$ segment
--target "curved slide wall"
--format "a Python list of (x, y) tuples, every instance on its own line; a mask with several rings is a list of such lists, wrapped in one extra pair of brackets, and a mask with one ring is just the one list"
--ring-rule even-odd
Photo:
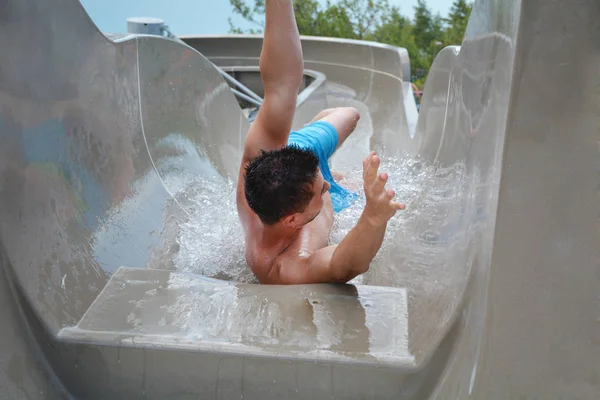
[[(598, 398), (598, 297), (597, 195), (599, 43), (599, 5), (591, 0), (568, 6), (541, 2), (476, 1), (462, 48), (445, 48), (437, 57), (428, 80), (417, 127), (412, 131), (410, 97), (403, 77), (409, 75), (404, 51), (383, 46), (303, 38), (308, 67), (327, 76), (322, 86), (299, 105), (296, 126), (325, 106), (353, 104), (363, 112), (360, 142), (353, 149), (375, 148), (389, 155), (409, 154), (441, 172), (458, 167), (461, 187), (455, 206), (406, 219), (419, 244), (428, 244), (427, 260), (397, 244), (381, 253), (383, 267), (368, 274), (362, 285), (270, 287), (221, 281), (173, 271), (170, 259), (174, 250), (164, 240), (165, 231), (191, 211), (182, 193), (195, 179), (234, 175), (247, 123), (228, 87), (203, 56), (177, 42), (153, 37), (129, 37), (115, 44), (98, 32), (77, 1), (34, 2), (8, 0), (0, 10), (0, 90), (0, 243), (2, 247), (0, 389), (9, 398), (336, 398), (504, 398), (512, 396), (548, 398)], [(434, 179), (422, 185), (421, 198), (438, 194), (443, 181)], [(355, 157), (351, 150), (334, 160), (341, 164)], [(197, 49), (205, 39), (182, 38)], [(208, 48), (200, 52), (224, 66), (216, 57)], [(559, 24), (572, 35), (560, 39)], [(258, 41), (254, 38), (229, 38), (234, 42)]]

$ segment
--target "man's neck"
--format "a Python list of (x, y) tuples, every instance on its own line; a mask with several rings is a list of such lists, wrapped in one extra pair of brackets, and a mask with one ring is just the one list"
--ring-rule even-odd
[(264, 247), (271, 248), (279, 246), (283, 247), (281, 251), (282, 251), (289, 246), (297, 235), (301, 229), (296, 228), (288, 227), (282, 225), (278, 223), (274, 225), (264, 225), (261, 237), (261, 241)]

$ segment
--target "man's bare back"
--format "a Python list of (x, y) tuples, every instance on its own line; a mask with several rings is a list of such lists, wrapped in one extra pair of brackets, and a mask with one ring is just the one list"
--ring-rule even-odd
[[(330, 175), (327, 182), (316, 163), (324, 161), (311, 152), (289, 147), (288, 142), (296, 105), (296, 99), (303, 73), (302, 53), (291, 0), (266, 0), (266, 26), (260, 62), (261, 76), (265, 90), (264, 101), (247, 135), (238, 179), (237, 194), (238, 211), (245, 234), (245, 255), (248, 264), (261, 283), (276, 284), (290, 284), (332, 282), (345, 282), (366, 271), (381, 245), (387, 222), (403, 205), (392, 201), (394, 192), (386, 189), (387, 173), (378, 174), (379, 158), (372, 152), (363, 161), (365, 193), (367, 204), (357, 224), (339, 245), (328, 246), (328, 239), (333, 224), (334, 210), (329, 190), (332, 183)], [(324, 110), (311, 121), (334, 132), (338, 149), (355, 128), (359, 117), (357, 109), (345, 107)]]

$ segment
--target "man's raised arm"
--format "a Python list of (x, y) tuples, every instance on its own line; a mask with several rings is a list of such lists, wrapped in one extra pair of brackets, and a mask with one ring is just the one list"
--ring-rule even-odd
[(397, 211), (405, 208), (404, 204), (393, 201), (395, 194), (393, 190), (386, 190), (385, 187), (388, 177), (387, 173), (378, 173), (380, 161), (373, 151), (363, 162), (363, 168), (364, 190), (366, 198), (366, 205), (356, 225), (338, 245), (330, 246), (316, 251), (309, 257), (294, 263), (290, 263), (282, 266), (279, 273), (279, 283), (286, 284), (298, 284), (332, 282), (346, 282), (367, 271), (371, 262), (381, 247), (388, 221)]
[(246, 147), (247, 156), (252, 157), (257, 154), (260, 149), (268, 150), (286, 145), (293, 121), (298, 92), (302, 79), (304, 68), (303, 64), (301, 43), (295, 19), (293, 5), (291, 0), (266, 0), (266, 22), (260, 62), (261, 77), (265, 92), (264, 99), (256, 119), (248, 135)]

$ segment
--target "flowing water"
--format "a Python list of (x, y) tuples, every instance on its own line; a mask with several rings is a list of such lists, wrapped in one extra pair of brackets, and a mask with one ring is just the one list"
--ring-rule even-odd
[[(406, 210), (400, 211), (389, 221), (383, 244), (372, 264), (369, 272), (356, 278), (352, 283), (365, 283), (379, 285), (405, 285), (412, 280), (434, 283), (441, 278), (440, 271), (431, 271), (432, 264), (444, 264), (451, 241), (456, 241), (455, 232), (452, 228), (463, 213), (457, 211), (463, 202), (465, 190), (465, 170), (460, 164), (444, 169), (425, 165), (421, 160), (409, 157), (397, 159), (382, 156), (380, 170), (388, 172), (389, 177), (387, 187), (396, 190), (396, 200), (406, 204)], [(244, 257), (244, 239), (235, 204), (235, 188), (233, 182), (222, 179), (209, 180), (199, 179), (188, 186), (183, 196), (189, 204), (186, 208), (191, 215), (184, 222), (180, 222), (177, 237), (178, 250), (174, 258), (174, 266), (177, 270), (205, 275), (214, 278), (244, 282), (257, 282), (246, 264)], [(330, 244), (339, 243), (356, 223), (365, 205), (365, 200), (362, 190), (362, 164), (359, 160), (356, 167), (343, 171), (342, 185), (360, 193), (359, 199), (346, 209), (336, 214), (330, 238)], [(437, 274), (434, 280), (428, 279), (431, 272)]]

